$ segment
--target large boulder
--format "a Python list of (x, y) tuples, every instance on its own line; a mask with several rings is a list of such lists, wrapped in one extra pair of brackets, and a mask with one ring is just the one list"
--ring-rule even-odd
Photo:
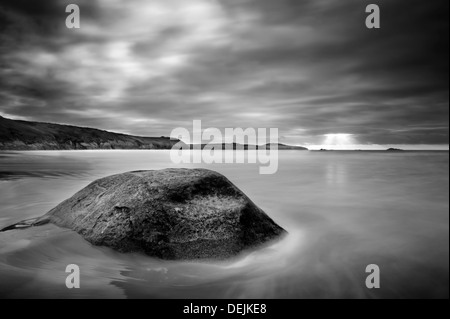
[(227, 258), (235, 255), (246, 249), (253, 248), (283, 235), (285, 231), (279, 226), (223, 175), (209, 170), (199, 169), (168, 169), (156, 171), (136, 171), (107, 177), (94, 182), (34, 222), (33, 226), (50, 222), (62, 227), (71, 229), (77, 232), (94, 245), (107, 246), (122, 252), (140, 251), (149, 255), (165, 259), (180, 259), (184, 260), (218, 258)]

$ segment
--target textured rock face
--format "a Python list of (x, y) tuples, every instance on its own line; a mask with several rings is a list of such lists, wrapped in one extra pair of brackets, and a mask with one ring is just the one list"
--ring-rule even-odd
[(159, 171), (147, 171), (133, 172), (112, 176), (98, 180), (65, 201), (33, 224), (51, 223), (74, 230), (94, 245), (107, 246), (122, 252), (142, 251), (149, 255), (165, 259), (191, 259), (226, 258), (237, 254), (245, 249), (257, 246), (282, 235), (286, 232), (275, 223), (244, 194), (222, 175), (209, 170), (168, 169)]

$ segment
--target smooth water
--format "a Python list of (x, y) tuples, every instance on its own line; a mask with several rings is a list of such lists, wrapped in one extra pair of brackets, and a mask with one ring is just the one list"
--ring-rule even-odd
[[(105, 247), (94, 247), (73, 232), (50, 225), (23, 230), (0, 233), (0, 298), (11, 298), (259, 298), (449, 298), (449, 152), (415, 152), (397, 153), (375, 152), (314, 152), (280, 151), (279, 173), (272, 175), (260, 175), (256, 165), (183, 165), (187, 167), (204, 167), (222, 172), (279, 224), (289, 231), (289, 236), (273, 245), (226, 262), (172, 262), (155, 259), (139, 254), (122, 254)], [(40, 216), (97, 178), (128, 171), (180, 167), (171, 163), (168, 151), (71, 151), (65, 152), (0, 152), (0, 228), (25, 219)], [(374, 263), (381, 268), (381, 289), (369, 290), (366, 286), (366, 266)], [(66, 289), (66, 269), (68, 264), (77, 264), (81, 270), (81, 289)]]

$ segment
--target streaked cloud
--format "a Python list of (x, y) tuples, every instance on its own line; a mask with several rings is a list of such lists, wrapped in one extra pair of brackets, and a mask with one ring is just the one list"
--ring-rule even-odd
[[(173, 128), (181, 126), (190, 127), (193, 119), (201, 119), (205, 127), (279, 127), (283, 142), (310, 145), (323, 143), (327, 136), (351, 136), (354, 143), (379, 145), (418, 144), (448, 144), (449, 99), (448, 86), (448, 0), (427, 1), (377, 1), (382, 10), (382, 30), (365, 29), (365, 7), (370, 1), (306, 0), (302, 1), (282, 0), (92, 0), (4, 0), (0, 5), (0, 111), (4, 116), (95, 127), (140, 135), (168, 135)], [(81, 8), (81, 29), (65, 29), (65, 5), (76, 2)]]

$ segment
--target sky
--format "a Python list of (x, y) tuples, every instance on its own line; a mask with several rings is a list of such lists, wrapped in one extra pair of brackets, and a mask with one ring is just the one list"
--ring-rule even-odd
[[(449, 149), (449, 1), (397, 0), (51, 0), (2, 0), (0, 4), (0, 115), (7, 118), (68, 124), (144, 136), (167, 136), (176, 127), (192, 128), (193, 120), (201, 120), (203, 128), (279, 128), (280, 143), (317, 147), (370, 149), (396, 146), (408, 149), (427, 148)], [(78, 4), (81, 11), (81, 29), (66, 29), (66, 6), (70, 3)], [(370, 3), (378, 4), (381, 10), (381, 29), (367, 29), (365, 8)]]

